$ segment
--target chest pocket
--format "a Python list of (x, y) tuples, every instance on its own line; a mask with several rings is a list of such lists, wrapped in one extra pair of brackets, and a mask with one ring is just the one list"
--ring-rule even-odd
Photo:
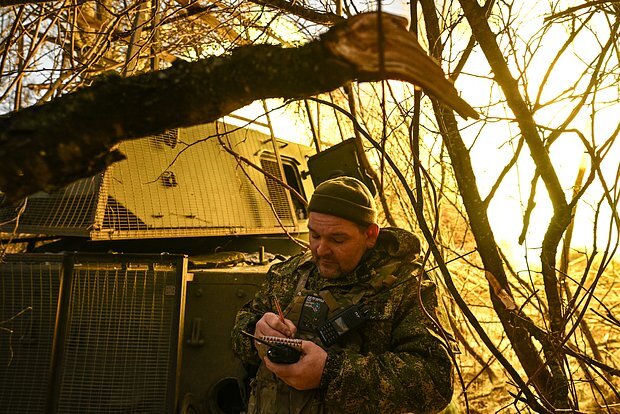
[(296, 325), (299, 330), (314, 333), (320, 325), (326, 320), (329, 312), (329, 308), (326, 302), (321, 297), (313, 295), (308, 295), (306, 296), (298, 296), (294, 299), (301, 303), (297, 305), (299, 317)]
[(364, 297), (366, 290), (357, 288), (340, 294), (324, 290), (318, 292), (303, 291), (296, 295), (287, 311), (287, 317), (295, 323), (299, 332), (304, 339), (309, 339), (308, 335), (318, 336), (326, 347), (336, 342), (336, 338), (345, 335), (363, 325), (366, 319), (365, 314), (359, 307), (352, 307)]

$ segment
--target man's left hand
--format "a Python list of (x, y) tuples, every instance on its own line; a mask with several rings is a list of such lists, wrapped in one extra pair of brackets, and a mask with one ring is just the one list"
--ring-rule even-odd
[(298, 390), (305, 390), (314, 389), (319, 387), (322, 374), (327, 358), (327, 352), (313, 342), (304, 340), (302, 343), (302, 354), (300, 360), (294, 364), (279, 364), (271, 362), (267, 357), (264, 357), (265, 364), (268, 369), (290, 386)]

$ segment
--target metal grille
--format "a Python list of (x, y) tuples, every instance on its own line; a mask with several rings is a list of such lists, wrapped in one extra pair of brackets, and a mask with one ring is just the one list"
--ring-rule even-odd
[[(102, 223), (90, 234), (93, 239), (206, 236), (214, 235), (278, 233), (282, 231), (268, 200), (272, 191), (276, 191), (274, 197), (286, 197), (282, 190), (270, 185), (261, 173), (238, 161), (220, 147), (217, 134), (240, 155), (259, 164), (260, 154), (272, 148), (271, 137), (252, 130), (233, 127), (223, 123), (205, 125), (179, 130), (176, 143), (171, 137), (161, 135), (123, 143), (122, 149), (128, 156), (127, 160), (113, 165), (106, 173), (105, 190), (108, 201)], [(290, 209), (280, 200), (276, 200), (278, 215), (286, 226), (293, 226)], [(292, 144), (281, 151), (296, 150), (295, 156), (300, 158), (298, 147)]]
[[(53, 194), (39, 193), (28, 198), (27, 205), (19, 220), (18, 233), (89, 236), (95, 240), (205, 236), (218, 236), (236, 234), (265, 234), (284, 233), (279, 220), (287, 227), (286, 231), (301, 231), (293, 217), (286, 193), (274, 182), (225, 151), (219, 143), (218, 136), (239, 155), (257, 165), (264, 154), (273, 151), (273, 142), (270, 136), (247, 128), (239, 128), (220, 122), (171, 131), (155, 136), (123, 142), (119, 148), (128, 158), (110, 166), (105, 173), (89, 179), (79, 181)], [(290, 168), (306, 169), (305, 157), (311, 150), (307, 147), (291, 143), (281, 144), (280, 153), (300, 162)], [(0, 210), (0, 231), (13, 232), (16, 222), (16, 208), (4, 205)], [(264, 167), (279, 175), (275, 163), (271, 160)], [(271, 209), (270, 200), (275, 206), (276, 213)]]
[(177, 376), (181, 327), (184, 305), (184, 278), (186, 263), (184, 257), (171, 255), (124, 255), (112, 254), (84, 255), (21, 254), (6, 256), (0, 266), (0, 395), (0, 414), (76, 413), (142, 413), (157, 414), (174, 412), (176, 402)]
[(108, 196), (105, 211), (105, 215), (103, 221), (103, 228), (107, 229), (130, 230), (128, 229), (137, 230), (145, 230), (149, 228), (142, 220), (130, 211), (113, 197)]
[(7, 255), (0, 266), (0, 413), (13, 414), (29, 414), (44, 413), (45, 409), (51, 362), (51, 354), (57, 310), (59, 289), (62, 269), (62, 255)]
[(175, 384), (181, 308), (183, 266), (180, 261), (165, 264), (151, 256), (146, 258), (134, 257), (110, 262), (78, 258), (72, 274), (70, 302), (66, 316), (66, 331), (59, 377), (58, 413), (162, 413), (173, 412), (175, 401)]
[[(62, 228), (62, 234), (69, 235), (87, 235), (94, 219), (98, 201), (98, 195), (101, 184), (101, 173), (96, 176), (80, 180), (62, 189), (50, 194), (41, 192), (28, 197), (26, 201), (26, 207), (19, 218), (18, 232), (35, 234), (42, 233), (52, 233)], [(2, 228), (6, 231), (14, 231), (19, 207), (4, 206), (0, 211), (0, 223), (6, 224)]]
[(179, 134), (179, 129), (175, 128), (176, 129), (171, 129), (164, 132), (164, 133), (153, 136), (153, 140), (159, 142), (164, 145), (166, 145), (172, 148), (175, 148), (178, 142)]
[[(269, 177), (266, 177), (267, 186), (270, 199), (279, 218), (283, 220), (292, 220), (291, 208), (286, 191), (277, 181)], [(263, 157), (261, 160), (261, 167), (266, 171), (278, 178), (282, 179), (278, 164), (274, 161)]]

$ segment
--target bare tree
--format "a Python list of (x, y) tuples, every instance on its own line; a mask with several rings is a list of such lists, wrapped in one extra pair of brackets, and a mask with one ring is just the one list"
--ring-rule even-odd
[[(423, 234), (428, 248), (427, 261), (437, 267), (448, 290), (454, 333), (473, 364), (458, 363), (466, 406), (492, 391), (498, 402), (493, 411), (512, 405), (538, 412), (575, 411), (585, 408), (610, 412), (620, 402), (618, 358), (618, 295), (614, 293), (619, 228), (618, 120), (609, 116), (620, 104), (618, 93), (620, 6), (617, 1), (591, 1), (567, 8), (561, 0), (539, 5), (543, 15), (530, 15), (527, 4), (487, 0), (482, 7), (477, 1), (411, 1), (412, 26), (408, 33), (402, 19), (343, 19), (358, 14), (353, 2), (272, 1), (195, 3), (187, 0), (126, 3), (109, 0), (94, 2), (8, 2), (0, 12), (0, 92), (3, 112), (15, 111), (0, 120), (0, 187), (13, 200), (40, 189), (53, 189), (103, 168), (120, 157), (113, 146), (121, 140), (138, 137), (168, 128), (213, 120), (253, 100), (277, 96), (299, 101), (311, 120), (317, 147), (326, 143), (320, 136), (321, 118), (332, 117), (344, 135), (358, 136), (381, 184), (385, 222), (409, 226)], [(519, 214), (503, 218), (522, 232), (512, 247), (528, 260), (523, 264), (501, 244), (492, 214), (496, 205), (508, 190), (517, 198), (517, 184), (527, 188)], [(463, 122), (444, 103), (470, 118), (477, 114), (465, 106), (437, 66), (426, 61), (414, 34), (419, 30), (419, 40), (457, 85), (482, 84), (474, 98), (482, 120)], [(589, 209), (592, 218), (590, 245), (577, 244), (573, 219)], [(564, 166), (556, 150), (575, 143), (587, 163)], [(493, 382), (501, 372), (505, 385), (478, 394), (473, 389), (485, 372)], [(498, 168), (484, 169), (480, 151), (490, 147)], [(419, 84), (432, 99), (424, 98), (421, 90), (385, 79), (400, 79)], [(461, 258), (458, 266), (445, 261), (475, 248), (478, 254)], [(565, 171), (572, 168), (577, 178), (564, 179)], [(532, 170), (524, 185), (522, 175), (531, 164)], [(539, 239), (530, 234), (539, 227), (544, 230)], [(540, 214), (544, 204), (550, 204), (549, 215)], [(430, 69), (433, 81), (424, 83)], [(382, 81), (361, 85), (354, 81)], [(528, 20), (540, 22), (534, 30)], [(316, 36), (335, 25), (325, 36)]]

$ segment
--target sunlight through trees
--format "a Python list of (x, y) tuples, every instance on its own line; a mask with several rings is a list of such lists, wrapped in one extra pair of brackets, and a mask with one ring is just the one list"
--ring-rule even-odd
[[(550, 412), (615, 412), (620, 405), (620, 335), (618, 281), (620, 134), (620, 3), (614, 0), (526, 2), (414, 0), (397, 10), (411, 22), (407, 30), (403, 19), (394, 18), (406, 36), (399, 37), (387, 26), (346, 26), (367, 9), (383, 13), (386, 5), (367, 2), (301, 0), (219, 1), (157, 0), (131, 2), (113, 0), (75, 1), (0, 0), (0, 114), (0, 137), (3, 157), (30, 157), (48, 156), (38, 144), (48, 137), (54, 146), (74, 133), (97, 150), (76, 154), (71, 163), (83, 157), (88, 167), (41, 173), (47, 181), (30, 189), (16, 181), (3, 166), (2, 191), (15, 191), (17, 199), (38, 189), (50, 189), (96, 172), (122, 156), (110, 149), (122, 139), (135, 138), (169, 128), (212, 121), (257, 100), (267, 100), (244, 109), (249, 117), (261, 117), (266, 110), (281, 127), (279, 136), (324, 149), (353, 136), (366, 155), (382, 208), (382, 224), (409, 227), (423, 236), (428, 253), (425, 259), (449, 294), (443, 297), (460, 353), (455, 355), (461, 385), (454, 402), (463, 412)], [(54, 127), (39, 128), (29, 116), (40, 105), (58, 106), (70, 92), (92, 103), (95, 110), (79, 102), (81, 126), (63, 119)], [(449, 83), (436, 76), (428, 84), (400, 73), (420, 70), (424, 78), (435, 66), (412, 67), (413, 59), (393, 60), (390, 53), (404, 51), (403, 41), (419, 52), (415, 38), (448, 76)], [(355, 50), (348, 60), (326, 46), (324, 34), (334, 26), (349, 28), (344, 40), (358, 34), (377, 47)], [(153, 106), (153, 119), (134, 118), (137, 127), (128, 128), (127, 111), (110, 102), (116, 95), (119, 101)], [(276, 51), (305, 51), (315, 46), (317, 53), (277, 60)], [(284, 87), (285, 79), (306, 58), (309, 70)], [(222, 87), (218, 92), (194, 96), (207, 80)], [(9, 131), (9, 124), (20, 117), (28, 120)], [(208, 76), (227, 65), (213, 80)], [(193, 73), (200, 61), (209, 63)], [(447, 261), (475, 250), (453, 263)], [(12, 167), (16, 177), (25, 172)]]

